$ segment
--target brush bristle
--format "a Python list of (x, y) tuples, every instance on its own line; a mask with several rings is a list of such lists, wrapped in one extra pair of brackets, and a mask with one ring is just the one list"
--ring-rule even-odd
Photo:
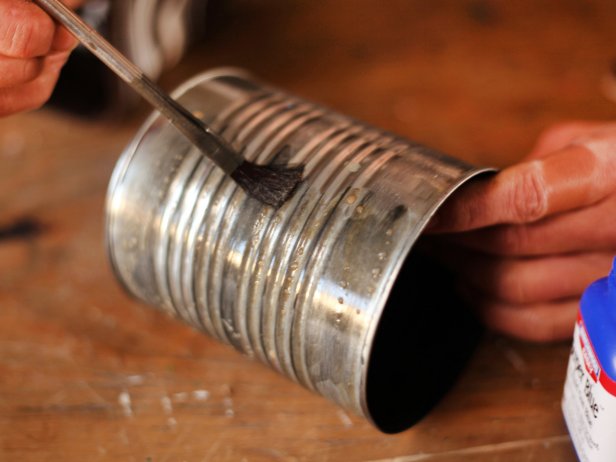
[(292, 195), (302, 180), (303, 172), (304, 168), (303, 165), (290, 167), (285, 165), (257, 165), (248, 161), (244, 161), (230, 176), (249, 194), (261, 202), (279, 209)]

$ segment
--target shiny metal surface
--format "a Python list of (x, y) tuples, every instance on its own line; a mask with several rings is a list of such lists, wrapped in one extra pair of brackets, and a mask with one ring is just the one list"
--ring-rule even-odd
[(248, 355), (256, 357), (306, 387), (373, 421), (380, 429), (388, 426), (376, 419), (369, 403), (367, 382), (374, 339), (391, 290), (410, 251), (432, 214), (457, 187), (481, 170), (258, 83), (238, 71), (220, 70), (198, 75), (175, 92), (181, 102), (205, 120), (250, 161), (306, 163), (305, 180), (293, 198), (277, 211), (249, 198), (163, 120), (153, 114), (118, 162), (109, 190), (107, 210), (107, 236), (110, 257), (117, 276), (133, 295), (178, 317)]

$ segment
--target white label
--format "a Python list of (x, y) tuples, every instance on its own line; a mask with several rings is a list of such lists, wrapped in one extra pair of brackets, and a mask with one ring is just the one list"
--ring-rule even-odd
[(563, 411), (569, 431), (579, 458), (581, 462), (616, 462), (616, 396), (609, 393), (599, 379), (602, 372), (600, 365), (589, 341), (583, 323), (579, 320), (575, 328), (572, 349), (568, 367), (562, 404)]

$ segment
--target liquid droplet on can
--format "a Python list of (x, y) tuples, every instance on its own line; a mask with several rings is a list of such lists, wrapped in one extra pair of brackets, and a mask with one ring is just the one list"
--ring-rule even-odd
[(350, 163), (349, 163), (347, 168), (351, 173), (355, 173), (359, 171), (361, 167), (361, 164), (356, 162), (352, 162)]
[(354, 194), (349, 194), (346, 199), (346, 203), (350, 205), (356, 202), (357, 198), (358, 197)]

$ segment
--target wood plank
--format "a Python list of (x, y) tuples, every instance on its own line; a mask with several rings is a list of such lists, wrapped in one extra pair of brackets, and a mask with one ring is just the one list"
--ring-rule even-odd
[[(561, 416), (560, 401), (569, 344), (530, 345), (488, 334), (459, 382), (432, 413), (413, 429), (394, 436), (383, 435), (366, 423), (228, 348), (124, 295), (107, 265), (103, 240), (103, 210), (106, 185), (117, 156), (142, 120), (138, 115), (125, 122), (85, 121), (46, 110), (0, 120), (0, 460), (267, 461), (339, 460), (460, 461), (575, 461)], [(566, 118), (615, 118), (616, 106), (606, 98), (600, 84), (610, 65), (616, 41), (616, 3), (607, 1), (409, 1), (331, 0), (327, 2), (242, 2), (224, 20), (224, 26), (163, 82), (169, 88), (203, 68), (231, 64), (246, 67), (271, 82), (346, 113), (472, 161), (506, 165), (525, 154), (542, 127)]]

